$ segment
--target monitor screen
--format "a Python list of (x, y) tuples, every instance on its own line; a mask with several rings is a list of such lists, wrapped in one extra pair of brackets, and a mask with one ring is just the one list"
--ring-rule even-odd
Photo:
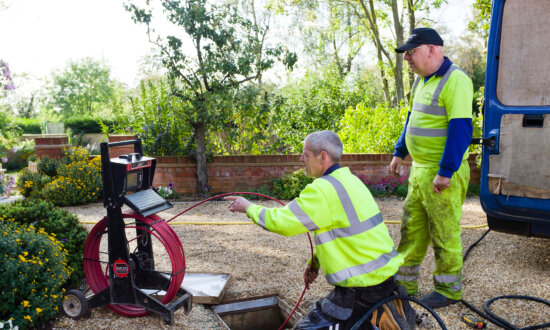
[(141, 170), (137, 171), (128, 172), (127, 174), (126, 181), (126, 191), (134, 191), (141, 187), (142, 174), (141, 176), (140, 174)]

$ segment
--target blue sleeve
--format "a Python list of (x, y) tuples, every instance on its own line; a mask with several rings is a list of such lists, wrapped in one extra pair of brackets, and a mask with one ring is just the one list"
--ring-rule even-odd
[(409, 153), (406, 144), (405, 136), (408, 123), (411, 112), (409, 111), (407, 115), (407, 118), (401, 134), (394, 148), (395, 151), (393, 155), (401, 158), (405, 158)]
[(438, 174), (445, 177), (451, 178), (454, 172), (458, 170), (461, 164), (464, 154), (470, 145), (473, 131), (472, 120), (471, 118), (456, 118), (449, 121), (447, 138), (443, 154), (440, 162), (439, 163), (440, 168)]

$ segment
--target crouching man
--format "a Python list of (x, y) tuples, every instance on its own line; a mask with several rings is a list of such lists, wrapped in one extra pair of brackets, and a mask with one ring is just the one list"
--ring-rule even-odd
[[(377, 205), (367, 187), (346, 167), (341, 167), (339, 163), (343, 150), (343, 145), (338, 135), (330, 131), (320, 131), (308, 135), (305, 139), (301, 160), (305, 165), (306, 174), (317, 178), (311, 184), (307, 185), (298, 197), (282, 208), (268, 208), (254, 204), (242, 197), (225, 197), (232, 202), (229, 206), (229, 211), (245, 213), (256, 223), (265, 229), (286, 236), (298, 235), (309, 231), (314, 234), (315, 248), (313, 260), (309, 260), (303, 277), (307, 283), (312, 283), (318, 275), (319, 269), (323, 269), (327, 282), (335, 287), (325, 298), (317, 302), (311, 310), (296, 324), (295, 329), (343, 329), (349, 329), (378, 301), (391, 295), (395, 287), (394, 275), (403, 262), (403, 257), (394, 249), (394, 245)], [(371, 322), (365, 322), (360, 329), (372, 329)]]

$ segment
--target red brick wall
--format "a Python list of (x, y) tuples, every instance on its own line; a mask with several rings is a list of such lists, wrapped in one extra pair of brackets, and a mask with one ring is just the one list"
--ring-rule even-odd
[[(124, 145), (126, 146), (113, 147), (109, 148), (110, 157), (112, 158), (116, 158), (120, 155), (124, 155), (129, 154), (134, 152), (134, 145)], [(133, 140), (137, 138), (133, 135), (110, 135), (109, 138), (109, 143), (116, 142), (131, 140)]]
[(70, 146), (67, 135), (42, 135), (34, 138), (35, 142), (36, 157), (39, 159), (46, 155), (47, 155), (51, 158), (61, 158), (63, 155), (63, 149)]
[[(208, 170), (208, 180), (211, 193), (243, 191), (249, 191), (270, 183), (274, 179), (303, 168), (299, 155), (259, 155), (257, 156), (214, 156), (212, 161), (207, 164)], [(171, 181), (178, 193), (189, 194), (196, 193), (196, 163), (189, 157), (162, 156), (157, 158), (157, 163), (154, 186), (168, 186)], [(340, 165), (349, 167), (354, 174), (375, 182), (388, 175), (388, 167), (392, 158), (392, 154), (343, 154)], [(35, 137), (38, 157), (45, 154), (55, 157), (61, 156), (62, 147), (68, 146), (68, 140), (66, 136)], [(471, 182), (480, 183), (480, 172), (475, 163), (475, 155), (471, 154), (469, 160), (471, 171)], [(133, 145), (110, 148), (111, 159), (134, 151)], [(109, 142), (133, 140), (135, 136), (109, 136)], [(409, 175), (411, 163), (408, 157), (402, 165), (401, 175)]]
[[(270, 183), (274, 179), (304, 167), (300, 161), (300, 155), (263, 155), (261, 156), (214, 156), (212, 162), (208, 162), (208, 180), (211, 193), (243, 191), (249, 191)], [(171, 181), (177, 191), (184, 194), (196, 193), (196, 165), (189, 157), (157, 157), (157, 167), (154, 182), (155, 186), (168, 186)], [(363, 175), (366, 180), (377, 181), (388, 175), (388, 166), (392, 158), (392, 154), (344, 154), (340, 165), (349, 167), (353, 173), (359, 176)], [(475, 164), (475, 155), (471, 155), (469, 160), (471, 169), (471, 182), (479, 183), (480, 174)], [(401, 171), (402, 175), (408, 175), (411, 163), (409, 157), (404, 161)]]

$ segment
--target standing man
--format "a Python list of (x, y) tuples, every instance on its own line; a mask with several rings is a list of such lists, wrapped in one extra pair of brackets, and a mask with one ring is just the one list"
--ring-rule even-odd
[[(391, 295), (395, 286), (394, 275), (404, 259), (394, 248), (394, 245), (380, 212), (370, 192), (362, 182), (346, 168), (342, 168), (338, 163), (343, 151), (341, 140), (336, 134), (330, 131), (320, 131), (308, 135), (305, 140), (301, 160), (305, 165), (306, 174), (317, 178), (302, 191), (298, 197), (282, 208), (268, 208), (253, 204), (243, 197), (225, 197), (233, 202), (229, 205), (229, 211), (245, 213), (256, 223), (266, 230), (286, 236), (291, 236), (309, 232), (314, 233), (315, 249), (314, 258), (308, 262), (304, 274), (305, 283), (312, 283), (318, 275), (318, 270), (322, 268), (328, 283), (335, 287), (331, 293), (321, 300), (296, 324), (295, 329), (327, 329), (333, 326), (348, 330), (378, 301)], [(363, 324), (362, 329), (371, 329), (370, 324)]]
[(470, 176), (467, 151), (472, 137), (472, 110), (473, 88), (471, 79), (459, 68), (443, 55), (443, 41), (436, 31), (430, 28), (418, 28), (413, 30), (407, 42), (394, 50), (399, 53), (405, 53), (404, 58), (412, 69), (418, 76), (414, 83), (411, 94), (411, 106), (404, 129), (395, 147), (394, 156), (390, 165), (390, 174), (399, 175), (399, 168), (404, 157), (409, 153), (413, 161), (409, 179), (409, 190), (404, 203), (401, 230), (402, 236), (397, 250), (404, 255), (404, 263), (400, 268), (396, 276), (397, 282), (405, 287), (410, 295), (416, 295), (418, 288), (418, 278), (421, 264), (431, 243), (435, 253), (436, 267), (433, 273), (435, 290), (423, 297), (423, 301), (433, 308), (438, 308), (459, 302), (462, 297), (462, 252), (460, 220)]

